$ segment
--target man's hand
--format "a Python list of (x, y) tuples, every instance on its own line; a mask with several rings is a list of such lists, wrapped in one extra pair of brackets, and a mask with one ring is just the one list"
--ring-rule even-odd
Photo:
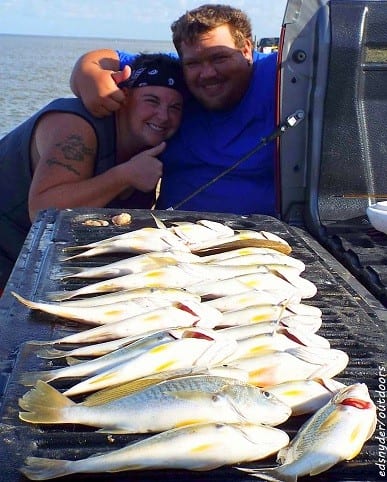
[(119, 67), (119, 61), (116, 52), (109, 50), (102, 50), (88, 53), (82, 56), (76, 63), (71, 75), (70, 84), (72, 90), (76, 96), (81, 98), (86, 108), (96, 117), (104, 117), (118, 110), (125, 99), (124, 93), (117, 85), (118, 83), (128, 79), (131, 73), (131, 69), (128, 65), (121, 71), (116, 71)]

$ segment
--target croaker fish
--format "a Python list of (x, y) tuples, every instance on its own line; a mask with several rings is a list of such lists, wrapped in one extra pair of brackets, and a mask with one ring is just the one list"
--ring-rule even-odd
[(200, 257), (189, 252), (174, 250), (169, 251), (153, 252), (130, 257), (115, 262), (100, 266), (88, 267), (66, 267), (61, 274), (61, 279), (74, 278), (111, 278), (146, 271), (168, 265), (175, 265), (179, 262), (200, 262)]
[(89, 284), (76, 290), (49, 294), (50, 299), (56, 301), (60, 301), (72, 298), (81, 295), (112, 292), (127, 289), (135, 289), (147, 287), (162, 288), (185, 288), (192, 283), (210, 279), (213, 280), (221, 280), (235, 277), (251, 273), (268, 274), (268, 270), (264, 267), (248, 266), (229, 266), (207, 265), (199, 263), (184, 263), (180, 262), (176, 265), (169, 265), (139, 273), (134, 273)]
[(68, 306), (72, 307), (77, 306), (92, 306), (92, 307), (119, 302), (143, 298), (168, 300), (179, 302), (192, 301), (200, 302), (200, 296), (194, 294), (180, 288), (144, 287), (146, 288), (130, 289), (117, 291), (100, 295), (89, 296), (86, 298), (78, 298), (60, 301), (62, 307)]
[[(76, 363), (72, 363), (64, 367), (42, 371), (31, 371), (25, 372), (20, 375), (19, 382), (27, 386), (34, 385), (38, 379), (48, 382), (60, 379), (64, 379), (79, 378), (94, 375), (126, 361), (152, 348), (168, 342), (173, 341), (182, 336), (184, 329), (179, 330), (167, 330), (158, 332), (141, 338), (136, 341), (111, 352), (105, 355)], [(71, 362), (71, 358), (66, 360)]]
[(164, 229), (160, 229), (151, 227), (147, 227), (134, 231), (132, 231), (86, 245), (65, 247), (63, 251), (86, 250), (75, 255), (65, 258), (65, 261), (78, 258), (87, 257), (118, 252), (126, 252), (136, 254), (141, 254), (156, 251), (165, 251), (175, 248), (184, 251), (189, 251), (189, 249), (183, 241), (171, 231)]
[(68, 396), (72, 396), (98, 390), (162, 372), (167, 371), (196, 367), (205, 367), (221, 365), (224, 359), (228, 357), (236, 348), (236, 344), (233, 340), (222, 338), (215, 339), (203, 338), (182, 338), (171, 342), (167, 342), (152, 348), (127, 361), (122, 363), (74, 385), (63, 393)]
[(98, 326), (65, 336), (59, 339), (41, 342), (37, 341), (31, 343), (45, 345), (63, 343), (94, 343), (132, 336), (144, 336), (159, 330), (183, 327), (192, 327), (192, 326), (212, 328), (221, 322), (222, 314), (214, 308), (205, 306), (203, 303), (188, 302), (184, 303), (176, 303), (170, 306), (158, 308), (132, 317)]
[(333, 379), (321, 378), (320, 379), (294, 380), (271, 386), (265, 387), (265, 390), (273, 394), (278, 398), (291, 407), (293, 416), (314, 413), (323, 406), (340, 390), (346, 385)]
[(291, 411), (289, 407), (274, 396), (258, 388), (242, 382), (228, 378), (204, 375), (193, 375), (164, 381), (133, 392), (127, 386), (119, 386), (104, 393), (98, 403), (98, 392), (93, 398), (93, 403), (88, 403), (87, 399), (81, 403), (75, 403), (57, 390), (42, 381), (38, 381), (36, 387), (25, 394), (19, 401), (19, 405), (26, 412), (19, 412), (20, 419), (32, 423), (55, 424), (74, 423), (103, 428), (103, 432), (116, 433), (150, 433), (159, 432), (187, 425), (210, 422), (227, 423), (260, 423), (273, 426), (281, 424), (289, 418)]
[(201, 258), (202, 262), (226, 265), (239, 264), (278, 264), (292, 266), (298, 269), (301, 274), (305, 269), (305, 265), (301, 260), (282, 253), (272, 248), (263, 248), (251, 246), (245, 247), (211, 255), (203, 256)]
[(272, 233), (264, 231), (242, 230), (236, 232), (233, 236), (213, 240), (205, 241), (201, 243), (191, 244), (190, 243), (189, 248), (193, 253), (202, 255), (219, 253), (219, 252), (246, 247), (261, 247), (274, 249), (284, 254), (288, 255), (293, 251), (287, 241)]
[(304, 475), (317, 475), (329, 469), (341, 461), (354, 459), (360, 452), (365, 442), (371, 437), (375, 430), (377, 421), (375, 405), (369, 395), (367, 386), (361, 383), (357, 383), (342, 389), (324, 406), (313, 415), (301, 428), (288, 446), (280, 450), (277, 459), (281, 466), (269, 469), (241, 469), (253, 476), (264, 480), (284, 482), (294, 482)]
[(345, 352), (340, 350), (316, 347), (301, 347), (299, 348), (292, 348), (282, 351), (269, 351), (260, 355), (240, 358), (229, 363), (230, 366), (244, 370), (249, 373), (249, 383), (262, 387), (279, 384), (288, 381), (322, 377), (331, 378), (335, 376), (343, 370), (348, 365), (349, 357)]
[(123, 448), (76, 461), (31, 457), (27, 458), (24, 466), (20, 469), (23, 474), (31, 480), (45, 480), (77, 473), (92, 473), (115, 472), (131, 470), (160, 469), (183, 469), (199, 471), (211, 470), (221, 466), (262, 459), (276, 452), (288, 443), (288, 435), (280, 429), (256, 424), (227, 424), (209, 423), (207, 424), (197, 424), (175, 429), (157, 434)]
[(98, 306), (78, 306), (64, 305), (59, 302), (53, 302), (49, 303), (41, 302), (35, 302), (24, 298), (19, 294), (12, 292), (13, 296), (20, 302), (31, 309), (38, 310), (66, 319), (76, 321), (82, 324), (95, 325), (101, 325), (114, 322), (151, 311), (155, 309), (173, 305), (176, 302), (160, 298), (155, 299), (141, 298), (112, 303)]

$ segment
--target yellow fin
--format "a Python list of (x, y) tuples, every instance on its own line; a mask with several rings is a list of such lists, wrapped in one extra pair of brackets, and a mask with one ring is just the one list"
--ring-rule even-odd
[(61, 412), (63, 408), (76, 405), (74, 402), (50, 385), (40, 380), (38, 380), (35, 388), (32, 389), (26, 393), (23, 397), (19, 399), (19, 405), (22, 409), (28, 411), (19, 413), (19, 419), (32, 423), (63, 423), (67, 421), (63, 419)]
[(160, 382), (160, 379), (154, 378), (145, 378), (128, 382), (111, 388), (107, 388), (94, 393), (85, 398), (85, 399), (82, 403), (82, 405), (90, 407), (92, 406), (101, 405), (126, 396), (133, 394), (142, 390), (148, 387), (156, 384)]

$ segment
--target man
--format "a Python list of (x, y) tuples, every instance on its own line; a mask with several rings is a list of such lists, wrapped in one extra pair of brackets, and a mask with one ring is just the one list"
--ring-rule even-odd
[[(226, 5), (211, 5), (207, 4), (187, 12), (172, 24), (173, 41), (182, 63), (187, 86), (193, 97), (186, 105), (179, 133), (168, 143), (167, 148), (160, 157), (163, 163), (163, 174), (157, 208), (162, 209), (175, 208), (199, 211), (226, 212), (241, 214), (257, 213), (275, 215), (274, 172), (274, 147), (272, 143), (250, 156), (233, 169), (230, 168), (254, 149), (262, 138), (267, 136), (274, 130), (276, 54), (264, 55), (253, 51), (251, 24), (246, 14), (240, 10)], [(75, 94), (81, 96), (86, 106), (96, 115), (103, 115), (119, 107), (123, 97), (112, 80), (112, 71), (121, 70), (133, 57), (127, 53), (101, 50), (88, 53), (79, 59), (73, 72), (71, 84)], [(210, 182), (228, 169), (228, 173), (211, 184)], [(199, 193), (195, 194), (197, 190), (210, 183)]]

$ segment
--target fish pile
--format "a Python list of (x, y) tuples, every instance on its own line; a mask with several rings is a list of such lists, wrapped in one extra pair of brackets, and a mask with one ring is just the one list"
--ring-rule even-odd
[[(76, 323), (79, 328), (70, 334), (51, 341), (29, 341), (37, 346), (37, 356), (51, 361), (65, 361), (67, 365), (42, 371), (29, 371), (22, 374), (19, 382), (31, 388), (19, 400), (19, 419), (32, 424), (83, 424), (107, 433), (148, 434), (146, 438), (118, 450), (76, 461), (28, 457), (20, 471), (31, 480), (45, 480), (72, 474), (151, 469), (211, 470), (221, 466), (257, 461), (276, 454), (280, 466), (269, 469), (237, 468), (263, 480), (296, 481), (300, 476), (323, 472), (342, 460), (353, 459), (375, 431), (376, 409), (363, 382), (347, 386), (333, 379), (348, 365), (349, 357), (344, 351), (331, 348), (328, 340), (317, 333), (322, 323), (322, 310), (304, 301), (316, 295), (316, 286), (301, 275), (306, 265), (291, 255), (292, 250), (287, 242), (273, 233), (246, 230), (236, 231), (221, 223), (205, 220), (175, 223), (169, 228), (156, 217), (156, 228), (143, 228), (90, 244), (65, 248), (67, 252), (80, 251), (63, 259), (62, 279), (77, 278), (88, 283), (75, 290), (48, 293), (46, 301), (33, 301), (13, 292), (16, 298), (30, 309), (42, 311)], [(128, 257), (110, 264), (86, 268), (73, 265), (81, 258), (88, 258), (108, 253), (130, 253)], [(295, 415), (311, 415), (291, 441), (285, 430), (277, 427)], [(61, 389), (54, 387), (57, 380), (61, 380)]]

